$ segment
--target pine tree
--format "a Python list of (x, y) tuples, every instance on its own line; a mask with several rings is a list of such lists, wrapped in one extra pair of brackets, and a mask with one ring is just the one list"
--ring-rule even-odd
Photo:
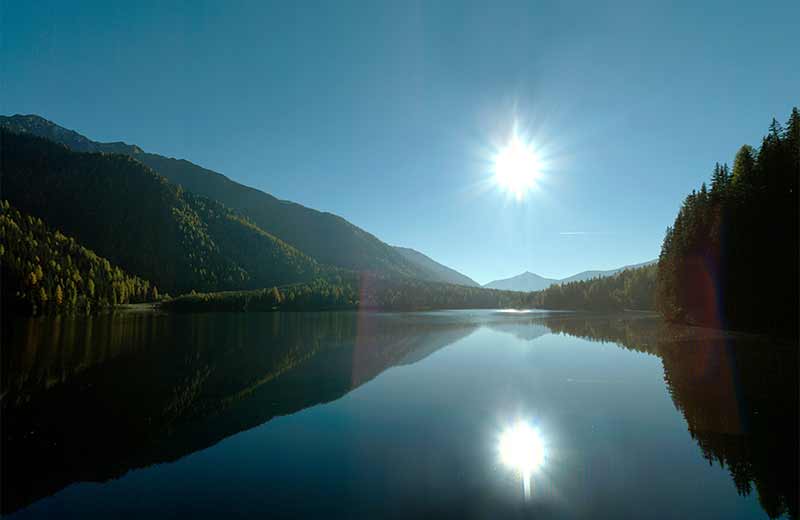
[(782, 127), (776, 118), (773, 118), (769, 128), (769, 132), (768, 136), (770, 140), (777, 142), (780, 141), (783, 136), (784, 132)]
[(723, 191), (725, 187), (726, 183), (726, 175), (725, 171), (722, 166), (717, 162), (712, 173), (711, 182), (711, 191), (712, 195), (719, 196)]
[(750, 145), (743, 145), (736, 154), (734, 161), (732, 176), (732, 182), (736, 187), (748, 188), (752, 187), (754, 183), (755, 167), (755, 159), (753, 149)]
[(790, 168), (789, 173), (792, 177), (790, 181), (790, 188), (794, 194), (798, 194), (798, 184), (800, 181), (800, 113), (796, 107), (794, 107), (786, 126), (785, 135), (785, 140), (790, 160)]

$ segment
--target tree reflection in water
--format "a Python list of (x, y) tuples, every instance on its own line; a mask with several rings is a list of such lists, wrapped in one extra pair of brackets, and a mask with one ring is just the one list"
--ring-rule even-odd
[(3, 329), (2, 513), (14, 511), (77, 481), (103, 481), (119, 477), (131, 469), (173, 461), (268, 420), (339, 398), (394, 365), (413, 362), (473, 332), (479, 325), (466, 320), (455, 321), (407, 319), (411, 315), (329, 312), (325, 313), (229, 313), (186, 315), (131, 314), (20, 320)]
[(663, 364), (666, 383), (674, 404), (683, 414), (690, 434), (696, 441), (707, 460), (727, 468), (740, 495), (749, 495), (755, 487), (762, 508), (772, 519), (788, 513), (793, 519), (798, 517), (798, 345), (775, 342), (763, 337), (693, 327), (671, 326), (653, 317), (631, 315), (601, 316), (586, 315), (582, 318), (559, 316), (543, 317), (536, 320), (553, 331), (594, 341), (613, 342), (622, 347), (659, 356)]
[(175, 460), (273, 418), (337, 399), (392, 366), (417, 361), (484, 326), (530, 340), (552, 331), (595, 341), (612, 342), (621, 347), (658, 356), (662, 361), (666, 386), (708, 463), (727, 468), (740, 495), (756, 492), (762, 507), (772, 517), (798, 514), (798, 346), (774, 343), (764, 338), (697, 328), (670, 326), (651, 316), (632, 314), (609, 316), (564, 314), (516, 316), (466, 313), (433, 313), (421, 319), (413, 314), (306, 313), (167, 315), (140, 314), (18, 321), (3, 327), (2, 386), (3, 427), (2, 438), (2, 512), (14, 511), (77, 481), (104, 481), (121, 475), (132, 469)]

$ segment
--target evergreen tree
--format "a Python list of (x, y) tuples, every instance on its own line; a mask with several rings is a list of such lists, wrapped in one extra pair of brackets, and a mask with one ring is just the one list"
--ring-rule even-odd
[(733, 164), (732, 183), (739, 188), (749, 190), (753, 188), (755, 169), (755, 159), (753, 149), (750, 145), (743, 145), (737, 153)]
[(672, 226), (667, 230), (659, 259), (656, 291), (658, 308), (668, 319), (737, 329), (764, 330), (783, 335), (796, 336), (798, 319), (798, 209), (797, 184), (800, 173), (800, 154), (797, 149), (798, 115), (795, 107), (785, 129), (774, 119), (757, 152), (748, 146), (741, 147), (736, 154), (732, 175), (726, 165), (717, 164), (712, 174), (710, 196), (706, 198), (704, 190), (687, 196)]

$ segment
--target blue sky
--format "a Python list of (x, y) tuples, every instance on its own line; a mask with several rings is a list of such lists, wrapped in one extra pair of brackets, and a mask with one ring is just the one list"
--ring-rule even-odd
[[(523, 2), (153, 2), (15, 2), (2, 0), (1, 113), (36, 113), (97, 140), (123, 140), (164, 155), (185, 158), (277, 196), (340, 215), (390, 243), (415, 248), (483, 283), (529, 270), (553, 278), (588, 269), (605, 269), (655, 258), (684, 195), (708, 177), (716, 161), (729, 161), (741, 143), (758, 144), (773, 115), (784, 122), (793, 105), (800, 104), (800, 40), (797, 36), (800, 2)], [(492, 185), (492, 150), (506, 139), (517, 120), (548, 165), (539, 186), (520, 202)]]

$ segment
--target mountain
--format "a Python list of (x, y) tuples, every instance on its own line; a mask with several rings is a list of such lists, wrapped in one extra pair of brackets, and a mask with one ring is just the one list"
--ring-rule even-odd
[(476, 287), (481, 287), (477, 282), (453, 269), (443, 265), (437, 262), (420, 252), (413, 249), (397, 246), (393, 247), (397, 251), (413, 264), (420, 269), (428, 272), (431, 279), (447, 283)]
[(77, 153), (60, 144), (34, 136), (0, 130), (2, 146), (3, 196), (21, 212), (43, 219), (47, 225), (75, 238), (78, 242), (130, 273), (155, 283), (159, 289), (174, 292), (225, 290), (265, 287), (311, 280), (319, 274), (321, 266), (311, 258), (215, 201), (194, 195), (171, 183), (142, 163), (124, 155), (103, 153)]
[(122, 143), (98, 143), (36, 115), (0, 116), (0, 125), (15, 132), (36, 135), (64, 145), (73, 150), (83, 152), (107, 152), (125, 154), (148, 166), (174, 184), (178, 184), (190, 192), (220, 202), (247, 217), (252, 223), (321, 263), (352, 270), (413, 277), (425, 280), (441, 281), (434, 272), (420, 267), (398, 251), (369, 233), (334, 214), (318, 211), (292, 202), (281, 200), (264, 192), (238, 183), (219, 173), (186, 161), (144, 152), (139, 146)]
[(589, 280), (595, 278), (599, 278), (612, 276), (627, 269), (633, 269), (650, 265), (656, 264), (658, 260), (651, 260), (642, 263), (624, 266), (616, 269), (602, 271), (602, 270), (585, 271), (560, 280), (558, 282), (563, 284), (564, 283)]
[(62, 144), (74, 151), (93, 153), (116, 153), (129, 155), (142, 154), (143, 150), (137, 146), (119, 142), (101, 143), (93, 141), (74, 131), (59, 126), (48, 120), (36, 115), (15, 115), (13, 116), (0, 116), (0, 126), (16, 133), (29, 134), (47, 139)]
[(561, 279), (555, 279), (545, 278), (533, 273), (526, 272), (511, 278), (497, 280), (487, 283), (484, 287), (488, 288), (505, 290), (522, 291), (528, 292), (533, 291), (540, 291), (554, 284), (562, 284), (612, 276), (621, 272), (627, 269), (633, 269), (657, 263), (657, 259), (645, 262), (604, 271), (598, 270), (586, 271)]
[(527, 272), (510, 278), (497, 280), (488, 283), (483, 286), (486, 288), (505, 290), (521, 291), (528, 292), (542, 290), (559, 281), (555, 279), (545, 278), (533, 273)]

